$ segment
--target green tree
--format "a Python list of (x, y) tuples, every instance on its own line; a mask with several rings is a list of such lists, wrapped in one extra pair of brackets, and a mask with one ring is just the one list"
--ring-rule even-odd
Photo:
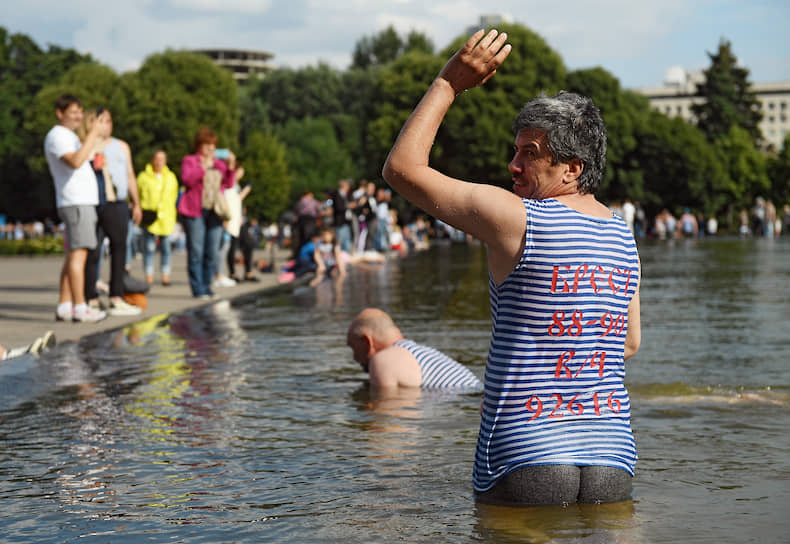
[(603, 201), (621, 201), (627, 198), (641, 202), (645, 197), (644, 178), (641, 168), (638, 163), (631, 160), (637, 150), (638, 143), (636, 132), (640, 122), (648, 115), (649, 107), (647, 99), (635, 93), (621, 89), (619, 81), (601, 67), (569, 72), (567, 79), (567, 90), (590, 97), (600, 110), (607, 129), (607, 164), (602, 185), (598, 194)]
[[(66, 71), (76, 64), (91, 61), (90, 55), (82, 55), (73, 50), (50, 45), (47, 50), (42, 50), (32, 39), (22, 34), (10, 34), (0, 26), (0, 130), (0, 162), (3, 168), (3, 179), (9, 181), (0, 185), (0, 213), (4, 213), (12, 218), (25, 220), (47, 216), (54, 217), (55, 210), (54, 191), (51, 180), (46, 170), (31, 171), (29, 161), (33, 158), (42, 158), (43, 134), (32, 133), (25, 128), (25, 120), (34, 104), (36, 96), (43, 87), (54, 82)], [(56, 122), (52, 100), (47, 106), (49, 128)]]
[(356, 43), (352, 56), (351, 69), (367, 69), (388, 64), (392, 62), (402, 55), (409, 52), (419, 52), (427, 54), (434, 54), (434, 45), (432, 40), (424, 34), (415, 30), (410, 31), (405, 39), (399, 35), (391, 24), (384, 30), (373, 36), (365, 36)]
[(353, 168), (351, 157), (339, 144), (334, 128), (327, 118), (306, 118), (300, 120), (294, 119), (287, 122), (277, 133), (280, 139), (286, 146), (291, 179), (291, 198), (295, 200), (304, 190), (310, 190), (320, 195), (323, 189), (336, 186), (338, 180), (347, 177)]
[(758, 143), (761, 138), (759, 126), (762, 115), (756, 95), (750, 91), (749, 71), (737, 65), (737, 58), (732, 52), (730, 42), (722, 38), (719, 44), (717, 53), (708, 53), (712, 65), (704, 71), (705, 81), (697, 85), (697, 94), (705, 100), (691, 107), (698, 121), (698, 125), (711, 141), (727, 134), (732, 126), (741, 127), (749, 134), (753, 142)]
[(635, 137), (639, 143), (625, 158), (641, 168), (644, 184), (644, 197), (641, 203), (650, 217), (665, 207), (674, 211), (686, 207), (704, 212), (706, 215), (723, 211), (736, 195), (737, 191), (716, 148), (708, 142), (701, 131), (679, 118), (671, 119), (655, 110), (643, 117), (635, 128)]
[(782, 149), (775, 155), (768, 159), (767, 169), (771, 182), (771, 189), (770, 196), (778, 207), (785, 204), (790, 204), (790, 135), (785, 137)]
[(275, 135), (261, 132), (251, 132), (247, 137), (245, 145), (239, 158), (245, 169), (245, 176), (241, 183), (249, 183), (252, 187), (251, 191), (244, 201), (248, 217), (262, 218), (275, 221), (290, 202), (291, 192), (291, 180), (286, 155), (286, 149), (284, 145)]
[(768, 167), (765, 155), (755, 146), (750, 133), (741, 127), (733, 125), (726, 134), (718, 138), (715, 143), (731, 182), (730, 190), (727, 196), (730, 202), (736, 203), (744, 207), (750, 205), (757, 196), (767, 197), (771, 194), (771, 184), (768, 172)]
[[(280, 126), (293, 119), (318, 118), (342, 112), (341, 97), (344, 91), (342, 74), (325, 64), (320, 64), (315, 67), (310, 66), (298, 69), (283, 68), (272, 71), (264, 78), (251, 84), (250, 89), (245, 97), (245, 112), (252, 106), (260, 108), (263, 113), (258, 119), (276, 126)], [(244, 124), (246, 130), (255, 130), (255, 125)]]
[(377, 65), (381, 65), (389, 63), (393, 61), (403, 52), (404, 46), (404, 42), (397, 33), (392, 25), (372, 37), (365, 36), (358, 41), (352, 54), (352, 68), (360, 68), (365, 69)]
[(116, 123), (115, 133), (128, 142), (132, 150), (136, 171), (141, 171), (155, 149), (163, 149), (167, 152), (175, 171), (179, 172), (181, 157), (193, 153), (193, 139), (199, 128), (204, 125), (209, 126), (218, 137), (218, 147), (237, 149), (240, 120), (239, 95), (236, 82), (228, 71), (216, 65), (206, 56), (184, 51), (168, 51), (147, 58), (137, 72), (125, 74), (121, 77), (120, 87), (126, 101), (123, 123)]
[(251, 85), (242, 96), (242, 108), (244, 112), (242, 124), (242, 140), (246, 139), (248, 132), (281, 130), (289, 121), (311, 119), (327, 119), (333, 128), (337, 142), (345, 155), (351, 156), (354, 167), (344, 175), (355, 176), (362, 162), (360, 150), (363, 145), (361, 138), (361, 124), (364, 117), (364, 103), (361, 99), (366, 87), (361, 87), (367, 80), (363, 77), (350, 77), (324, 64), (298, 69), (279, 69), (268, 74), (266, 78)]
[(434, 54), (435, 50), (433, 41), (424, 34), (413, 30), (407, 36), (404, 46), (403, 53), (416, 51), (428, 54)]

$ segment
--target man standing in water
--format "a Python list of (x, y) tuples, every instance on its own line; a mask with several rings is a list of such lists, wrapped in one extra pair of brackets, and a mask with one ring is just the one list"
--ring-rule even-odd
[(514, 122), (514, 156), (509, 165), (514, 191), (450, 178), (429, 166), (429, 154), (440, 123), (457, 95), (490, 79), (511, 51), (504, 33), (478, 31), (445, 65), (401, 131), (383, 169), (384, 179), (408, 200), (443, 221), (478, 238), (487, 245), (493, 328), (486, 369), (484, 399), (473, 473), (474, 489), (480, 502), (523, 505), (621, 501), (630, 498), (636, 450), (630, 426), (630, 401), (623, 382), (625, 359), (637, 352), (640, 342), (639, 299), (639, 262), (635, 242), (627, 225), (593, 197), (603, 177), (607, 137), (599, 111), (589, 99), (572, 93), (537, 98), (526, 104)]
[(466, 367), (439, 351), (404, 338), (401, 332), (387, 313), (375, 308), (366, 308), (353, 319), (347, 332), (347, 343), (353, 350), (354, 358), (370, 376), (371, 387), (377, 390), (395, 390), (400, 387), (412, 387), (458, 389), (473, 391), (482, 391), (482, 383)]

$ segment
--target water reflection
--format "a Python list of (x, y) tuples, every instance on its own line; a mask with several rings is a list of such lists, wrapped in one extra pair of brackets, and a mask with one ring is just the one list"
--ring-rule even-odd
[(410, 470), (409, 458), (418, 454), (418, 444), (420, 432), (419, 420), (425, 415), (419, 404), (421, 397), (421, 390), (417, 388), (403, 389), (395, 394), (383, 395), (369, 391), (369, 384), (365, 383), (352, 395), (352, 399), (357, 405), (359, 410), (368, 415), (361, 429), (359, 437), (362, 444), (367, 444), (360, 450), (369, 457), (383, 461), (379, 466), (383, 472), (402, 471)]
[(366, 379), (344, 342), (348, 322), (362, 307), (377, 306), (389, 312), (416, 341), (437, 347), (482, 376), (490, 332), (484, 250), (478, 246), (448, 245), (399, 261), (353, 270), (345, 282), (324, 281), (314, 289), (258, 294), (172, 316), (156, 316), (129, 327), (60, 346), (40, 358), (2, 367), (0, 421), (0, 498), (5, 506), (0, 531), (8, 541), (62, 542), (91, 537), (115, 542), (166, 541), (383, 542), (402, 540), (430, 542), (579, 542), (784, 541), (790, 526), (786, 511), (790, 462), (787, 428), (790, 424), (790, 344), (786, 323), (790, 322), (790, 253), (787, 242), (726, 240), (675, 241), (674, 245), (642, 242), (643, 347), (628, 365), (627, 380), (633, 403), (633, 425), (640, 457), (634, 482), (634, 502), (618, 505), (518, 508), (475, 505), (470, 473), (479, 422), (479, 395), (443, 396), (415, 389), (393, 398), (370, 396)]
[(596, 505), (592, 504), (574, 504), (565, 506), (511, 507), (490, 505), (479, 503), (475, 503), (475, 514), (477, 521), (475, 528), (479, 536), (486, 541), (502, 543), (523, 543), (540, 544), (557, 542), (624, 543), (645, 542), (634, 514), (635, 508), (632, 500), (618, 503)]

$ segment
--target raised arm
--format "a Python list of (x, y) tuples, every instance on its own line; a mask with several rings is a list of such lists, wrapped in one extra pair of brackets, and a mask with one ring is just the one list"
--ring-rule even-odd
[(85, 139), (80, 148), (76, 151), (63, 154), (59, 158), (70, 167), (74, 169), (80, 168), (85, 161), (92, 157), (93, 153), (93, 149), (98, 137), (106, 128), (109, 121), (109, 114), (105, 111), (97, 117), (91, 126)]
[(481, 30), (474, 34), (461, 49), (450, 59), (426, 93), (402, 129), (384, 166), (382, 174), (391, 187), (411, 202), (433, 216), (480, 239), (488, 245), (490, 265), (493, 273), (498, 261), (503, 261), (504, 270), (513, 266), (520, 255), (526, 226), (525, 212), (521, 199), (514, 194), (494, 186), (461, 181), (445, 175), (429, 166), (429, 154), (439, 126), (457, 94), (484, 83), (491, 78), (510, 52), (511, 46), (505, 44), (506, 35), (493, 30), (486, 34)]

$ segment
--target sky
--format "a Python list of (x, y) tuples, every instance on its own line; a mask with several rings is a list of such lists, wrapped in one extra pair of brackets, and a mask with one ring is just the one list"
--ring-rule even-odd
[(120, 73), (137, 69), (147, 56), (170, 49), (225, 48), (262, 50), (273, 54), (273, 66), (297, 68), (324, 62), (340, 70), (348, 68), (355, 45), (364, 36), (373, 36), (391, 24), (403, 36), (415, 29), (431, 38), (438, 52), (479, 22), (481, 14), (497, 14), (537, 32), (560, 55), (569, 70), (601, 66), (620, 80), (625, 88), (660, 86), (669, 67), (680, 66), (691, 72), (709, 67), (708, 52), (715, 52), (722, 38), (729, 40), (740, 65), (749, 70), (751, 82), (790, 81), (790, 0), (567, 0), (559, 2), (525, 0), (473, 2), (469, 0), (125, 0), (24, 0), (3, 3), (0, 25), (10, 33), (26, 34), (44, 49), (50, 44), (77, 49)]

